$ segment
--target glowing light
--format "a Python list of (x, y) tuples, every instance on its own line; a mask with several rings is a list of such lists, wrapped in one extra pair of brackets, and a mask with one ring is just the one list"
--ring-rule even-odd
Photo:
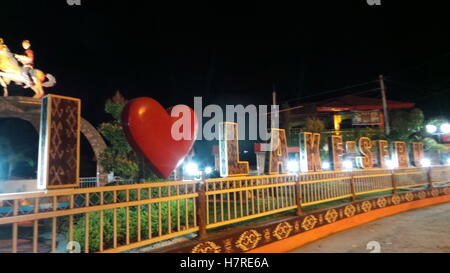
[(445, 124), (441, 125), (440, 129), (443, 134), (450, 134), (450, 124)]
[(193, 162), (190, 162), (186, 164), (184, 170), (185, 168), (186, 173), (190, 176), (196, 176), (200, 174), (200, 172), (197, 164)]
[(397, 165), (396, 162), (392, 160), (386, 160), (386, 165), (388, 169), (394, 169), (398, 167), (398, 163)]
[(289, 173), (298, 173), (300, 170), (299, 162), (297, 161), (289, 161), (287, 165), (287, 169)]
[(421, 161), (421, 163), (422, 167), (426, 168), (431, 167), (432, 164), (430, 159), (426, 158), (423, 158)]
[(427, 132), (431, 134), (433, 134), (437, 132), (438, 128), (434, 125), (427, 125), (426, 128)]
[(447, 159), (447, 164), (450, 165), (450, 158)]
[(213, 168), (211, 167), (206, 167), (205, 170), (205, 174), (208, 175), (212, 174), (213, 172)]
[(353, 162), (349, 160), (347, 160), (343, 162), (343, 167), (348, 170), (352, 170), (353, 168)]
[(331, 164), (328, 162), (323, 162), (322, 166), (323, 170), (331, 170)]

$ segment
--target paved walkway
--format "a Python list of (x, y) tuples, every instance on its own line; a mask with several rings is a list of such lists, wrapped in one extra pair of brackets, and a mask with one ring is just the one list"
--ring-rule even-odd
[(344, 231), (305, 246), (294, 251), (291, 253), (369, 253), (374, 250), (383, 253), (450, 253), (450, 203), (411, 211), (381, 219), (349, 230)]

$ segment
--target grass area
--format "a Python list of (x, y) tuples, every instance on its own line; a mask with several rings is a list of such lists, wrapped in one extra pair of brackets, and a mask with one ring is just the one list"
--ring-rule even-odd
[(358, 194), (357, 199), (370, 199), (382, 196), (391, 195), (394, 193), (390, 190), (387, 191), (379, 192), (367, 194), (359, 195)]
[(342, 199), (336, 200), (319, 204), (314, 205), (304, 206), (302, 207), (303, 211), (307, 212), (309, 211), (313, 211), (326, 208), (333, 207), (346, 204), (351, 202), (351, 198), (344, 198)]

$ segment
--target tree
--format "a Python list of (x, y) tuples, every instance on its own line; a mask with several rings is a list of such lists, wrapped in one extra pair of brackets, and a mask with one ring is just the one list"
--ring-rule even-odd
[(156, 176), (144, 165), (144, 160), (136, 155), (125, 136), (121, 123), (121, 114), (127, 102), (125, 98), (117, 91), (114, 97), (107, 100), (105, 107), (105, 111), (112, 116), (113, 120), (109, 122), (101, 124), (98, 129), (101, 134), (105, 138), (108, 145), (104, 152), (100, 156), (100, 164), (102, 165), (106, 172), (112, 172), (116, 175), (124, 179), (135, 179), (142, 178), (151, 180), (155, 180)]
[[(427, 137), (424, 139), (425, 149), (428, 151), (445, 151), (449, 149), (444, 145), (440, 144), (437, 140), (431, 137)], [(444, 117), (435, 117), (430, 119), (424, 124), (429, 125), (434, 125), (439, 128), (443, 124), (447, 123), (447, 119)], [(424, 132), (425, 135), (428, 132)], [(426, 131), (426, 129), (423, 130)]]
[(104, 152), (100, 156), (100, 164), (102, 165), (106, 172), (112, 172), (119, 177), (126, 179), (137, 179), (139, 172), (136, 155), (129, 144), (123, 132), (121, 124), (120, 116), (125, 105), (126, 105), (126, 101), (118, 90), (112, 99), (108, 99), (105, 106), (105, 111), (113, 117), (113, 120), (109, 122), (101, 124), (98, 129), (100, 133), (105, 139), (108, 145)]
[(389, 137), (390, 141), (404, 141), (409, 143), (412, 142), (422, 142), (425, 146), (425, 150), (429, 151), (431, 150), (440, 151), (448, 149), (445, 146), (440, 144), (435, 140), (428, 135), (426, 131), (426, 126), (428, 123), (426, 121), (422, 110), (416, 108), (410, 111), (406, 111), (400, 110), (391, 112), (391, 123), (392, 131)]
[(422, 140), (424, 137), (425, 123), (425, 119), (422, 110), (416, 108), (410, 111), (406, 111), (400, 110), (391, 112), (391, 126), (392, 128), (390, 138), (391, 140), (400, 141), (404, 141), (408, 142)]

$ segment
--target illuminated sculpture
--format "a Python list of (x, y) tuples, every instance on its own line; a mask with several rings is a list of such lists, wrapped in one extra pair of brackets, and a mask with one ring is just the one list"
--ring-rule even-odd
[(31, 88), (35, 93), (34, 98), (41, 99), (44, 95), (44, 87), (53, 87), (56, 83), (55, 78), (50, 74), (46, 74), (40, 70), (34, 68), (34, 52), (30, 49), (31, 43), (27, 40), (22, 43), (22, 45), (25, 50), (25, 55), (12, 54), (4, 42), (2, 38), (0, 38), (0, 84), (4, 90), (4, 96), (8, 96), (8, 86), (12, 81), (27, 88)]
[(288, 154), (286, 133), (284, 129), (280, 129), (272, 128), (271, 137), (269, 156), (268, 167), (268, 171), (270, 175), (283, 174), (287, 173), (287, 167), (286, 165), (288, 161)]
[(372, 150), (372, 142), (370, 138), (366, 137), (363, 137), (359, 139), (358, 144), (358, 150), (359, 152), (362, 156), (357, 159), (357, 166), (363, 169), (367, 168), (371, 168), (374, 166)]
[(151, 98), (144, 98), (133, 99), (124, 108), (121, 119), (125, 134), (132, 147), (138, 155), (144, 156), (149, 166), (156, 175), (163, 179), (168, 179), (173, 172), (183, 161), (190, 153), (197, 137), (198, 127), (198, 122), (194, 110), (187, 106), (183, 105), (179, 105), (171, 108), (170, 113), (158, 102)]
[(222, 177), (244, 176), (248, 175), (250, 171), (249, 162), (245, 161), (240, 161), (239, 156), (239, 141), (238, 124), (230, 122), (225, 122), (220, 124), (219, 131), (220, 138), (219, 142), (220, 164), (220, 173)]
[(316, 172), (322, 171), (322, 167), (320, 153), (321, 134), (305, 132), (300, 134), (300, 158), (302, 166), (302, 171), (318, 171)]

